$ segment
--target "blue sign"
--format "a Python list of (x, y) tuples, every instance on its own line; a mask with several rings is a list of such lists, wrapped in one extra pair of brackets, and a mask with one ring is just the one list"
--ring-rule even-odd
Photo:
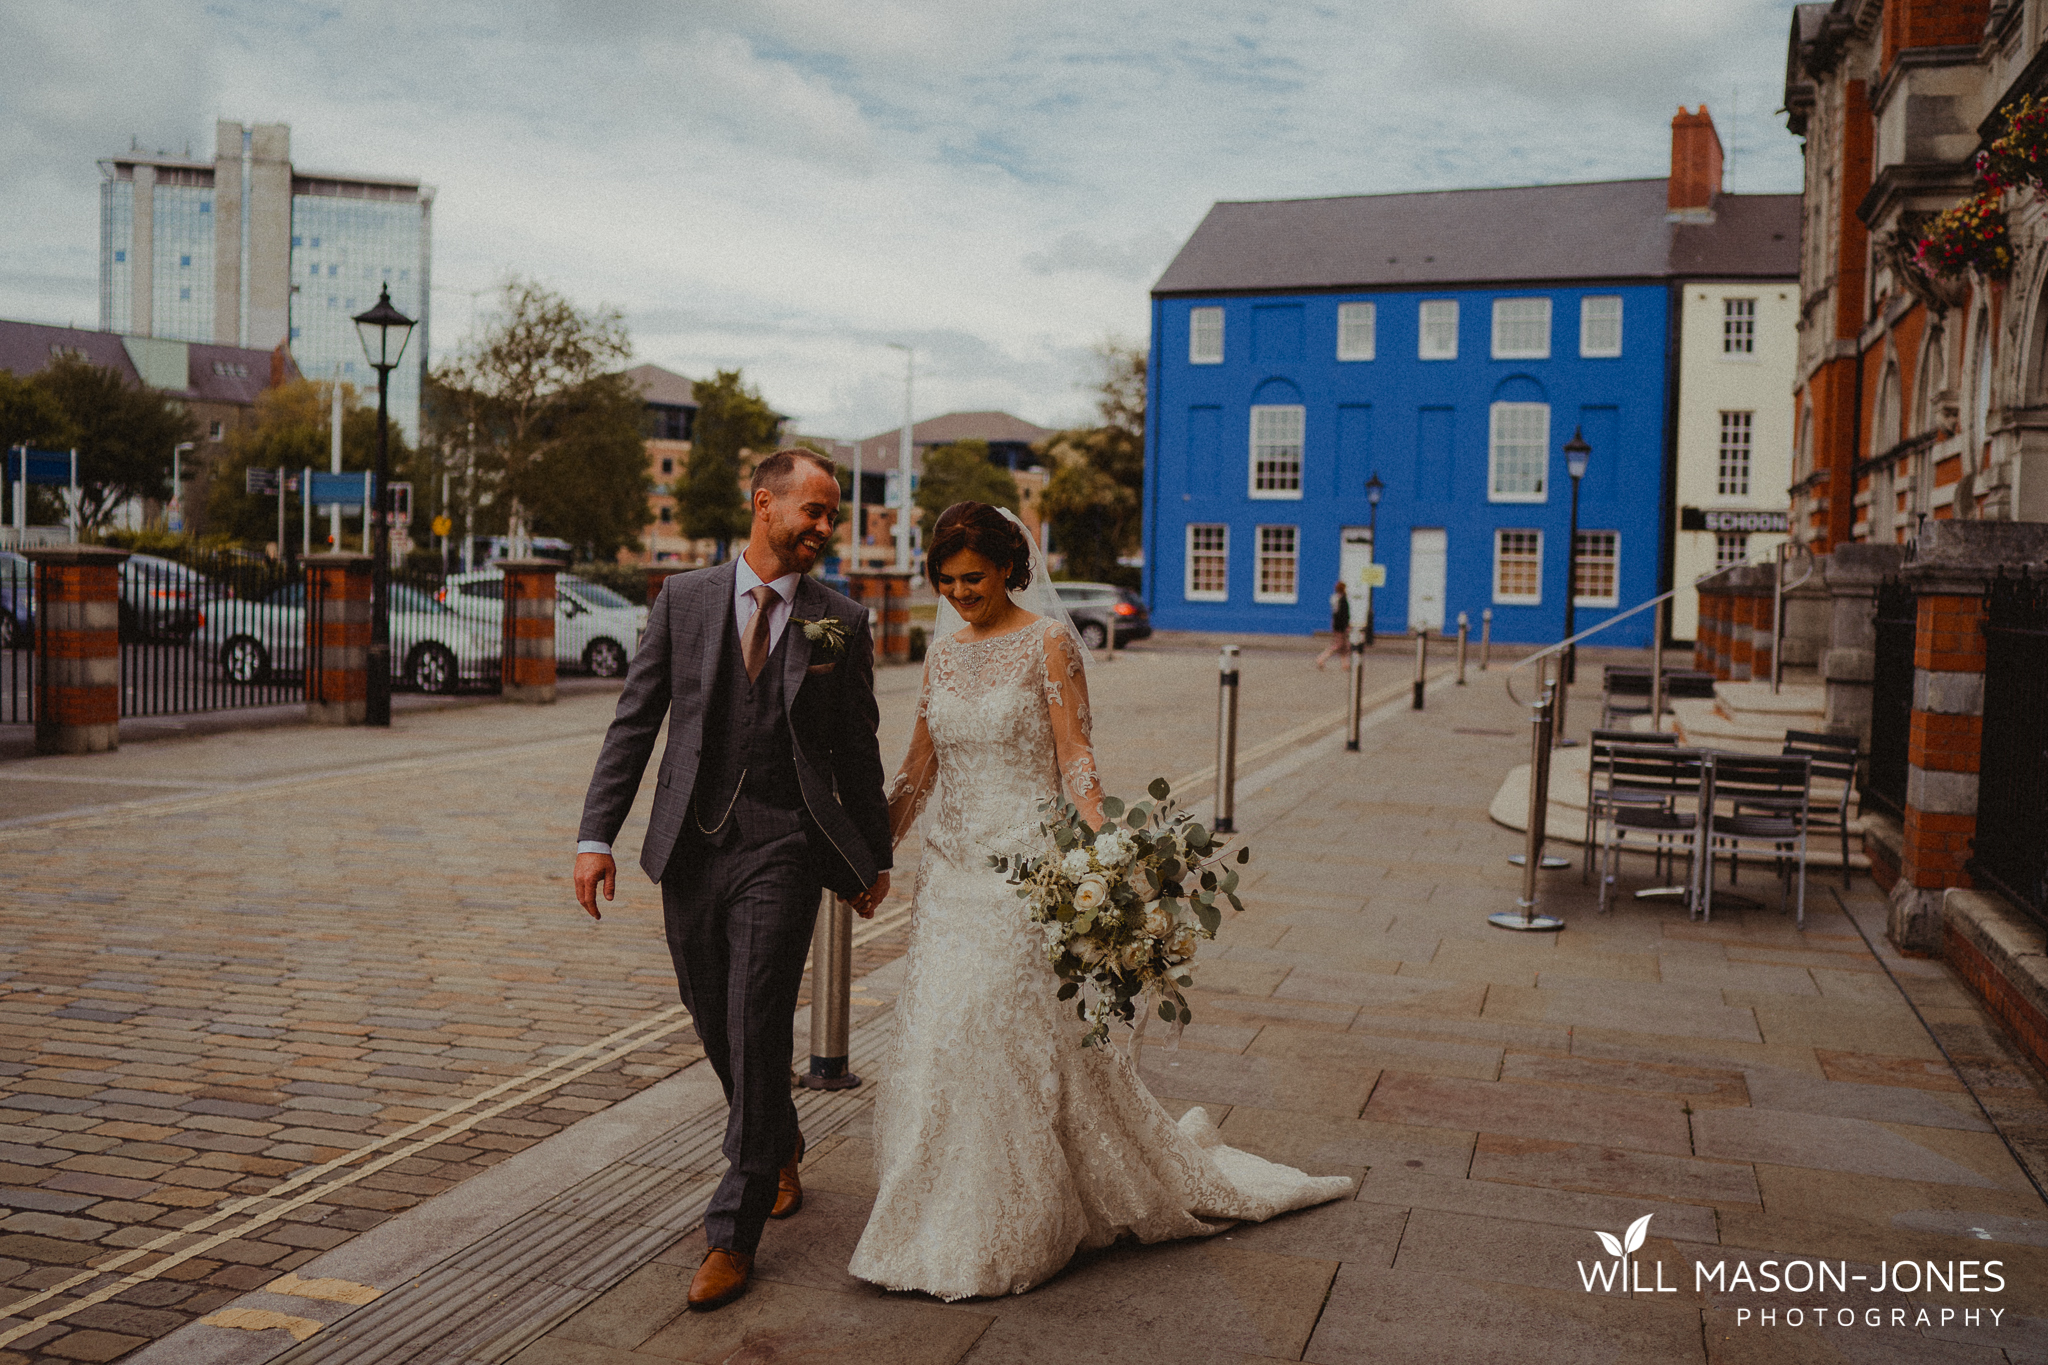
[(6, 456), (5, 480), (11, 484), (21, 478), (22, 456), (27, 456), (27, 482), (32, 485), (69, 486), (72, 481), (73, 467), (73, 453), (68, 451), (50, 451), (16, 446), (9, 449)]
[(357, 473), (311, 473), (310, 503), (316, 508), (329, 506), (362, 507), (370, 504), (373, 475), (367, 471)]

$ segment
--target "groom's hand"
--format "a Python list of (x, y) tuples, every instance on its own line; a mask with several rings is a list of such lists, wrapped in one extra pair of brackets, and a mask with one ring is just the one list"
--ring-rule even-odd
[(614, 900), (616, 876), (616, 864), (610, 855), (584, 851), (576, 856), (573, 878), (576, 897), (584, 910), (594, 919), (603, 918), (595, 902), (600, 884), (606, 901)]
[(871, 919), (882, 901), (887, 897), (890, 885), (890, 873), (885, 870), (880, 873), (876, 882), (849, 903), (862, 919)]

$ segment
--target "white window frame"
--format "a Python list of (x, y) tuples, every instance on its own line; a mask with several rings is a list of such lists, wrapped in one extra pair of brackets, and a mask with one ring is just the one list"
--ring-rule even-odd
[[(1300, 533), (1298, 525), (1260, 525), (1255, 529), (1254, 602), (1262, 604), (1292, 605), (1298, 602), (1300, 581)], [(1267, 590), (1265, 569), (1268, 560), (1284, 558), (1289, 563), (1292, 588), (1284, 593)], [(1289, 548), (1285, 552), (1269, 551), (1267, 547), (1268, 533), (1286, 533)]]
[(1736, 565), (1746, 564), (1748, 560), (1748, 544), (1750, 532), (1714, 532), (1715, 539), (1715, 558), (1714, 567), (1716, 571)]
[(1582, 552), (1574, 559), (1574, 580), (1572, 584), (1575, 607), (1618, 607), (1621, 558), (1620, 532), (1616, 531), (1581, 528), (1578, 533), (1580, 537), (1603, 536), (1612, 537), (1613, 593), (1605, 596), (1594, 596), (1579, 594), (1576, 570), (1578, 565), (1590, 562)]
[[(1498, 528), (1494, 531), (1492, 561), (1492, 603), (1499, 605), (1541, 605), (1543, 580), (1543, 532), (1541, 528)], [(1504, 538), (1510, 536), (1533, 536), (1536, 592), (1532, 595), (1515, 594), (1503, 592), (1502, 576)]]
[[(1546, 296), (1519, 296), (1492, 300), (1491, 356), (1495, 359), (1548, 359), (1551, 352), (1552, 300)], [(1511, 330), (1521, 326), (1533, 327), (1540, 314), (1542, 337), (1540, 344), (1510, 345), (1507, 335)]]
[[(1225, 354), (1225, 309), (1220, 306), (1191, 308), (1189, 315), (1189, 365), (1223, 364)], [(1205, 350), (1204, 343), (1213, 337), (1213, 350)]]
[[(1721, 410), (1717, 451), (1716, 496), (1746, 498), (1751, 496), (1754, 448), (1754, 412), (1745, 410)], [(1730, 441), (1734, 435), (1739, 435), (1740, 441)]]
[[(1722, 331), (1722, 355), (1724, 359), (1751, 361), (1756, 359), (1755, 345), (1759, 312), (1757, 298), (1753, 296), (1724, 296), (1722, 300), (1723, 308)], [(1747, 312), (1737, 312), (1737, 304), (1747, 304)]]
[[(1188, 523), (1185, 533), (1184, 599), (1188, 601), (1209, 602), (1225, 602), (1229, 600), (1229, 552), (1230, 528), (1227, 523)], [(1220, 561), (1223, 586), (1219, 589), (1197, 588), (1197, 561)], [(1197, 544), (1198, 532), (1220, 532), (1220, 543), (1216, 549), (1200, 549)]]
[[(1305, 406), (1298, 404), (1275, 404), (1250, 407), (1247, 496), (1255, 500), (1300, 500), (1303, 495), (1303, 470), (1306, 427)], [(1277, 422), (1282, 414), (1291, 414), (1297, 424), (1295, 438), (1291, 443), (1274, 437), (1269, 427), (1266, 440), (1261, 439), (1261, 418), (1270, 415)], [(1292, 486), (1287, 486), (1284, 457), (1262, 456), (1262, 449), (1274, 452), (1284, 451), (1289, 444), (1293, 445)], [(1268, 486), (1261, 487), (1262, 477)]]
[[(1625, 312), (1624, 298), (1617, 295), (1587, 295), (1580, 299), (1580, 340), (1579, 353), (1582, 358), (1618, 358), (1622, 353)], [(1610, 348), (1591, 344), (1590, 333), (1593, 325), (1607, 319), (1594, 317), (1594, 305), (1612, 305), (1613, 341)]]
[[(1459, 303), (1457, 299), (1434, 299), (1421, 301), (1418, 311), (1418, 359), (1426, 361), (1439, 360), (1456, 360), (1458, 352)], [(1431, 349), (1432, 330), (1448, 331), (1448, 348)]]
[(1337, 342), (1336, 357), (1339, 362), (1371, 361), (1376, 358), (1376, 304), (1368, 301), (1340, 303), (1337, 310)]
[[(1550, 406), (1546, 403), (1498, 402), (1491, 405), (1489, 411), (1488, 466), (1488, 500), (1495, 503), (1546, 503), (1548, 496), (1548, 472), (1550, 421)], [(1534, 491), (1502, 490), (1503, 420), (1541, 413), (1540, 441), (1542, 460), (1538, 489)], [(1536, 445), (1537, 439), (1518, 441), (1517, 445)]]

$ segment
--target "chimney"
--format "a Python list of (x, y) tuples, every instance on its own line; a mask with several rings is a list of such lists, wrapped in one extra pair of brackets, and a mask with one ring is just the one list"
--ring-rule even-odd
[(1671, 123), (1671, 162), (1667, 198), (1668, 217), (1677, 221), (1711, 221), (1714, 199), (1721, 192), (1723, 149), (1706, 105), (1702, 104), (1695, 115), (1681, 105)]

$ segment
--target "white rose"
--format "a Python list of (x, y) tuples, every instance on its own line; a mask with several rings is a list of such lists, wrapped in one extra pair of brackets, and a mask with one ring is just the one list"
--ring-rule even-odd
[(1185, 958), (1193, 956), (1197, 947), (1197, 932), (1193, 925), (1180, 925), (1173, 933), (1168, 943), (1169, 951), (1176, 957)]
[(1086, 849), (1076, 848), (1068, 852), (1062, 860), (1061, 867), (1070, 880), (1078, 881), (1088, 875), (1091, 870), (1091, 864)]
[(1146, 933), (1154, 938), (1166, 938), (1173, 928), (1172, 918), (1160, 902), (1155, 900), (1147, 904), (1144, 909), (1143, 925)]
[(1094, 911), (1106, 903), (1109, 897), (1109, 888), (1106, 880), (1099, 874), (1090, 874), (1080, 879), (1073, 895), (1073, 902), (1077, 910), (1085, 912)]
[(1127, 969), (1136, 969), (1151, 962), (1153, 950), (1150, 941), (1142, 938), (1134, 940), (1123, 949), (1121, 955), (1121, 965)]
[(1125, 831), (1117, 829), (1103, 832), (1094, 840), (1094, 849), (1097, 860), (1105, 866), (1118, 866), (1129, 860), (1136, 846)]

